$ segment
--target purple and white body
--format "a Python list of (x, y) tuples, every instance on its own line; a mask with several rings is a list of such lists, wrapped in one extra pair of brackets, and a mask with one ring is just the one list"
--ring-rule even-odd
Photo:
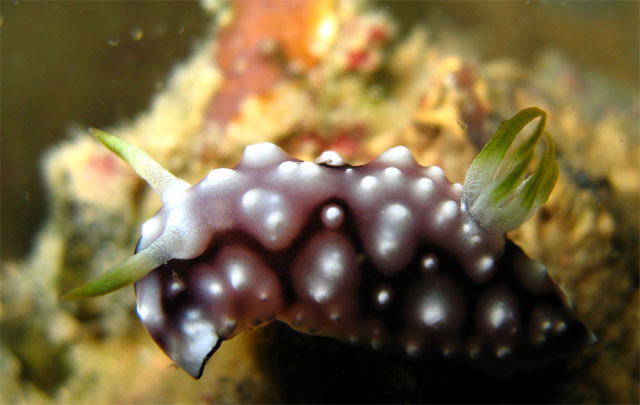
[[(174, 361), (196, 379), (201, 376), (206, 362), (224, 340), (277, 318), (295, 329), (403, 352), (408, 356), (427, 359), (432, 355), (469, 361), (479, 369), (497, 375), (508, 375), (578, 350), (596, 338), (574, 315), (569, 300), (547, 274), (545, 266), (529, 258), (504, 233), (519, 226), (548, 198), (558, 173), (552, 139), (544, 132), (546, 112), (529, 107), (503, 123), (469, 169), (464, 185), (450, 183), (441, 168), (420, 166), (405, 147), (394, 147), (364, 166), (349, 166), (334, 152), (324, 152), (314, 163), (297, 160), (271, 143), (248, 146), (240, 162), (234, 169), (215, 169), (193, 187), (172, 175), (139, 149), (103, 131), (92, 130), (103, 143), (127, 161), (162, 197), (164, 204), (154, 217), (144, 223), (135, 255), (66, 295), (70, 299), (103, 294), (135, 282), (138, 315), (153, 338)], [(517, 134), (534, 119), (539, 119), (534, 131), (516, 148), (509, 149)], [(547, 147), (535, 171), (528, 173), (536, 146), (544, 134)]]

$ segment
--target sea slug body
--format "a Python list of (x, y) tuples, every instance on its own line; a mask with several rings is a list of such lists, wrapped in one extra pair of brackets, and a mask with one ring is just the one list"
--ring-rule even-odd
[[(464, 185), (449, 183), (440, 167), (421, 167), (405, 147), (394, 147), (364, 166), (349, 166), (334, 152), (326, 152), (313, 163), (296, 160), (271, 143), (248, 146), (239, 164), (234, 169), (215, 169), (191, 188), (163, 171), (164, 180), (149, 180), (166, 202), (155, 216), (144, 223), (136, 255), (114, 268), (108, 287), (80, 287), (69, 294), (73, 297), (100, 294), (135, 280), (138, 315), (155, 341), (180, 367), (198, 379), (206, 362), (225, 339), (278, 318), (297, 330), (365, 343), (376, 349), (400, 350), (410, 357), (423, 358), (433, 354), (469, 362), (480, 370), (504, 376), (580, 349), (594, 337), (574, 315), (566, 297), (549, 277), (544, 266), (527, 257), (519, 247), (505, 238), (505, 232), (523, 222), (549, 196), (558, 168), (543, 157), (542, 168), (524, 179), (525, 174), (508, 177), (532, 158), (522, 147), (508, 157), (512, 172), (495, 174), (505, 155), (488, 145), (471, 168)], [(534, 118), (542, 119), (535, 136), (542, 136), (546, 115), (538, 109), (527, 109), (504, 124), (495, 136), (515, 135)], [(99, 139), (123, 156), (124, 152), (111, 145), (117, 138), (98, 132)], [(502, 155), (492, 164), (491, 153)], [(509, 206), (511, 200), (526, 208)], [(126, 278), (133, 268), (137, 275)], [(546, 147), (553, 152), (552, 140)]]

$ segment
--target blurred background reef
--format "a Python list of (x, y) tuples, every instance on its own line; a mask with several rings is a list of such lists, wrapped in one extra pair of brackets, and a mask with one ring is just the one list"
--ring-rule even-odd
[[(639, 86), (639, 2), (371, 2), (306, 0), (261, 2), (0, 2), (1, 77), (1, 166), (0, 403), (421, 402), (639, 402), (639, 189), (640, 185)], [(543, 262), (574, 302), (578, 316), (593, 329), (600, 341), (575, 357), (499, 382), (458, 364), (415, 364), (329, 339), (297, 334), (277, 323), (224, 342), (198, 382), (174, 366), (149, 337), (137, 318), (132, 288), (90, 301), (60, 302), (60, 294), (132, 254), (141, 224), (160, 207), (160, 199), (133, 172), (85, 131), (89, 125), (108, 130), (136, 144), (176, 174), (193, 183), (213, 168), (234, 166), (246, 145), (262, 141), (276, 142), (295, 157), (309, 160), (331, 148), (352, 164), (364, 163), (398, 143), (407, 146), (422, 165), (441, 165), (451, 181), (462, 182), (468, 164), (500, 123), (522, 108), (536, 105), (549, 112), (548, 129), (556, 141), (561, 174), (550, 201), (529, 221), (510, 235), (529, 255)]]

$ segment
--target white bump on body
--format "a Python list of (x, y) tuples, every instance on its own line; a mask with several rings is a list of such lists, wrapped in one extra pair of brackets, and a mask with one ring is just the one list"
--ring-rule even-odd
[(379, 289), (376, 295), (376, 299), (377, 303), (381, 306), (384, 306), (390, 302), (391, 296), (389, 291), (385, 288), (380, 288), (382, 289)]
[(458, 205), (454, 200), (449, 200), (442, 203), (438, 209), (436, 215), (435, 221), (437, 225), (442, 225), (452, 220), (457, 216), (458, 212)]
[(402, 146), (398, 146), (390, 149), (382, 153), (377, 159), (377, 161), (391, 165), (395, 165), (403, 167), (408, 167), (417, 164), (411, 153), (406, 147)]
[[(456, 196), (459, 197), (462, 195), (463, 190), (463, 186), (459, 183), (454, 183), (451, 187), (451, 189)], [(465, 211), (462, 208), (463, 205), (461, 205), (461, 210)]]
[(233, 261), (226, 264), (230, 282), (233, 289), (237, 290), (243, 287), (247, 280), (249, 273), (245, 266), (245, 264), (239, 261)]
[(388, 167), (383, 170), (383, 175), (385, 180), (388, 181), (393, 182), (397, 182), (402, 179), (402, 172), (396, 167)]
[(369, 193), (375, 190), (377, 187), (379, 183), (378, 179), (373, 176), (365, 176), (360, 182), (360, 187), (363, 192), (367, 192)]
[(289, 178), (296, 170), (298, 166), (298, 163), (293, 161), (286, 161), (279, 164), (276, 173), (279, 177)]
[(445, 175), (443, 169), (438, 166), (432, 166), (425, 168), (423, 172), (426, 173), (424, 174), (434, 180), (441, 181), (445, 179)]
[(344, 213), (342, 209), (338, 206), (332, 204), (324, 207), (321, 214), (321, 218), (325, 226), (330, 229), (337, 229), (342, 223), (344, 219)]
[(423, 203), (429, 200), (434, 190), (434, 185), (433, 180), (427, 177), (423, 177), (414, 181), (411, 186), (414, 195), (417, 200)]
[(315, 164), (325, 164), (331, 166), (337, 167), (345, 165), (345, 163), (341, 156), (340, 156), (334, 151), (325, 151), (319, 156), (315, 160)]
[(438, 265), (438, 260), (436, 255), (431, 253), (426, 255), (422, 258), (421, 265), (422, 271), (426, 273), (435, 273), (437, 269)]
[(300, 173), (304, 180), (308, 180), (309, 181), (314, 179), (321, 175), (322, 173), (321, 167), (314, 163), (310, 162), (301, 162), (299, 165), (299, 169)]
[(204, 185), (208, 187), (218, 187), (223, 186), (232, 182), (241, 175), (236, 171), (231, 169), (225, 168), (220, 168), (211, 170), (205, 179)]
[(480, 275), (484, 276), (491, 272), (494, 268), (494, 261), (493, 257), (489, 255), (485, 255), (480, 258), (477, 263), (476, 268), (479, 273), (480, 271)]
[(247, 223), (253, 234), (257, 236), (265, 242), (267, 242), (270, 248), (279, 248), (287, 242), (286, 238), (290, 236), (292, 222), (290, 221), (291, 213), (288, 205), (285, 200), (279, 193), (261, 188), (256, 188), (245, 192), (241, 199), (241, 206), (244, 214), (247, 218)]
[(397, 262), (398, 256), (404, 253), (400, 248), (401, 244), (405, 243), (411, 228), (412, 218), (411, 212), (403, 204), (393, 203), (386, 206), (382, 211), (377, 221), (374, 239), (377, 253), (384, 262), (391, 263)]
[(421, 318), (424, 323), (428, 326), (433, 327), (437, 326), (441, 322), (442, 322), (446, 315), (446, 310), (442, 302), (436, 298), (431, 298), (424, 302), (422, 307), (421, 314)]
[(145, 282), (144, 289), (139, 290), (137, 300), (137, 312), (142, 321), (149, 327), (160, 327), (163, 322), (163, 312), (159, 309), (162, 308), (160, 288), (159, 282), (157, 278), (153, 278)]
[(281, 148), (274, 144), (265, 142), (247, 146), (242, 157), (241, 163), (250, 167), (266, 167), (280, 162), (288, 158), (288, 157)]

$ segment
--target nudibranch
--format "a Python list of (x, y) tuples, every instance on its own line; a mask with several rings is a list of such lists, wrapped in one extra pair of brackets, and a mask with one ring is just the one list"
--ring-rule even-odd
[[(334, 152), (324, 152), (314, 163), (295, 159), (272, 143), (249, 145), (234, 169), (217, 168), (193, 186), (171, 174), (141, 150), (116, 137), (92, 128), (98, 139), (127, 162), (162, 196), (163, 204), (157, 214), (143, 224), (135, 255), (67, 294), (65, 298), (79, 298), (103, 294), (135, 282), (138, 315), (155, 341), (179, 367), (198, 379), (208, 359), (224, 340), (277, 318), (297, 330), (404, 352), (407, 356), (422, 359), (434, 355), (466, 361), (488, 373), (504, 376), (574, 352), (596, 339), (575, 315), (570, 301), (549, 276), (544, 265), (531, 259), (504, 235), (528, 219), (549, 196), (558, 175), (554, 143), (545, 130), (547, 114), (539, 108), (527, 108), (503, 123), (473, 162), (462, 185), (449, 182), (441, 168), (420, 166), (406, 147), (393, 147), (368, 164), (352, 167)], [(534, 170), (530, 170), (540, 138), (546, 138), (546, 146)], [(516, 148), (510, 145), (529, 123), (534, 128)]]

